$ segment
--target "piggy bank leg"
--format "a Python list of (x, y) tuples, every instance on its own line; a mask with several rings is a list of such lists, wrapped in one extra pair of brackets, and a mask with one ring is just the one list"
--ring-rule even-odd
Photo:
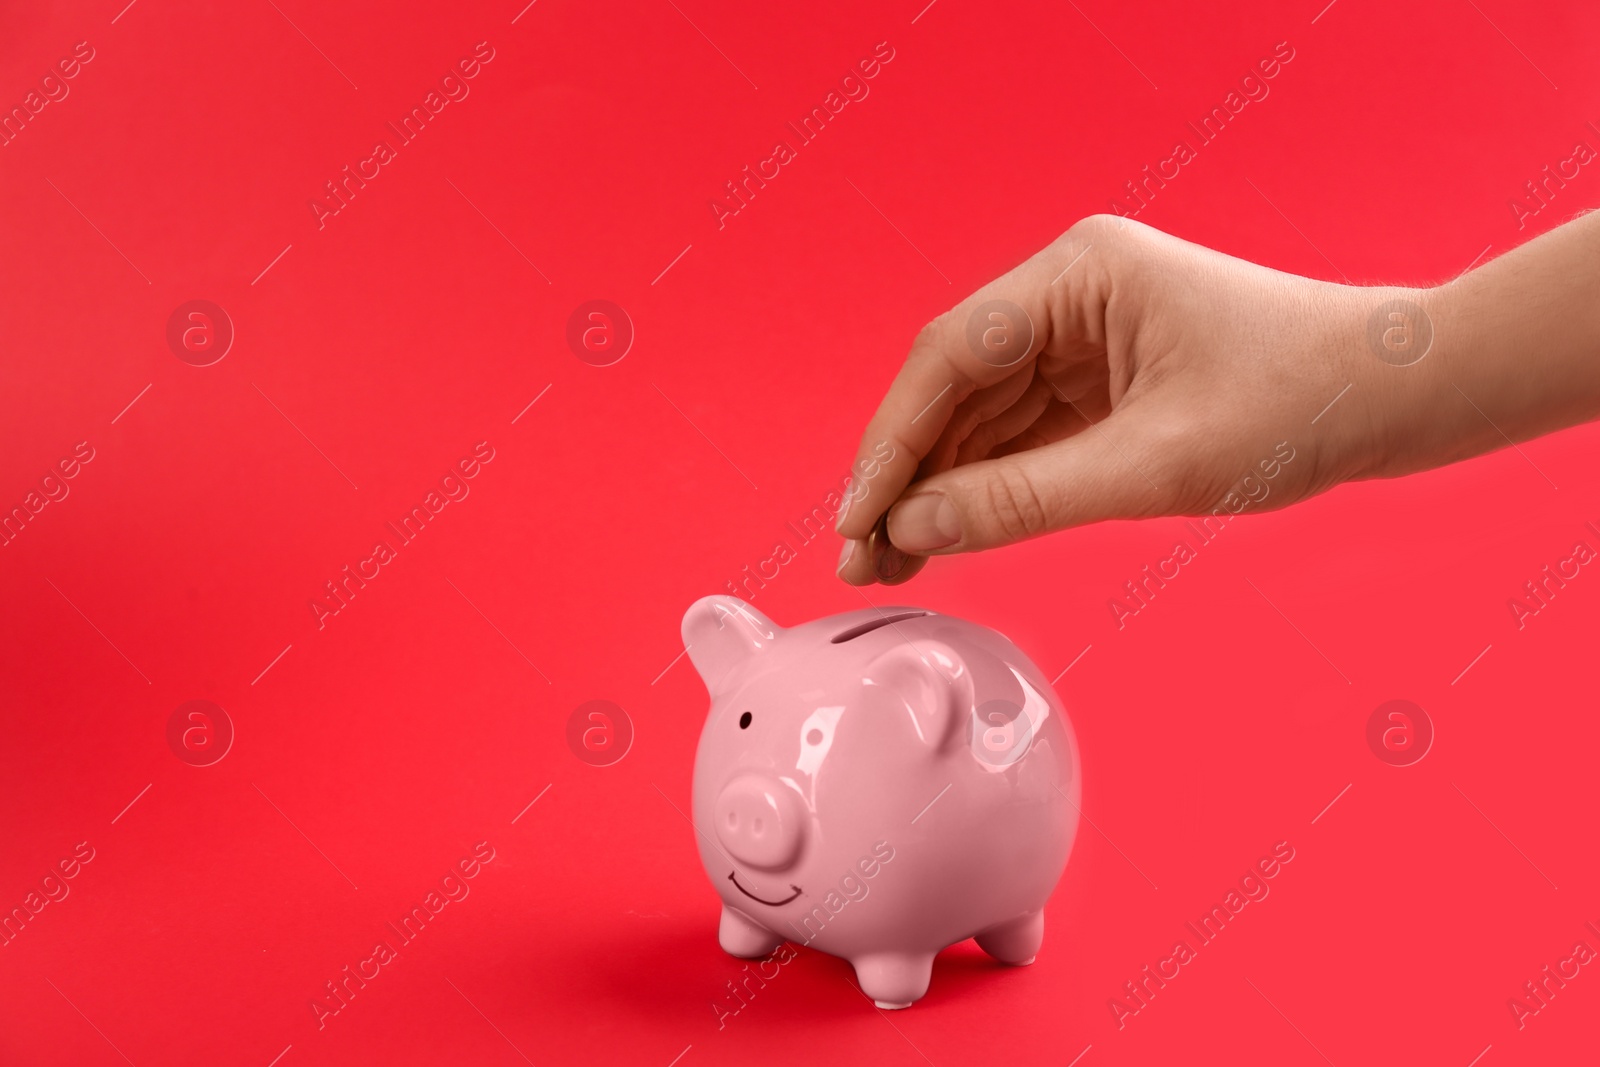
[(890, 1009), (906, 1008), (925, 994), (929, 985), (934, 957), (932, 953), (879, 953), (852, 960), (862, 992), (872, 999), (879, 1008)]
[(753, 922), (740, 913), (724, 905), (719, 926), (719, 944), (728, 954), (741, 958), (759, 958), (767, 955), (780, 945), (783, 939)]
[(1042, 942), (1044, 927), (1043, 913), (1040, 911), (1002, 924), (977, 935), (975, 939), (979, 947), (1001, 963), (1020, 966), (1033, 963)]

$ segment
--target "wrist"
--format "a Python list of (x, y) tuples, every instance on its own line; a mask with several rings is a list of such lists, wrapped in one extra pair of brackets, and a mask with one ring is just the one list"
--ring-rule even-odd
[(1329, 457), (1336, 482), (1395, 476), (1434, 466), (1459, 427), (1438, 426), (1437, 413), (1451, 382), (1440, 354), (1439, 319), (1448, 317), (1446, 295), (1436, 288), (1372, 287), (1339, 286), (1329, 345), (1337, 354), (1340, 384), (1347, 389), (1339, 402), (1346, 410), (1331, 409), (1318, 416), (1319, 450)]

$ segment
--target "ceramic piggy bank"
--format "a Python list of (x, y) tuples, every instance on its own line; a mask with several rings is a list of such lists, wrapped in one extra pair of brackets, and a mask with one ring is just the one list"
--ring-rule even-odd
[(711, 596), (694, 603), (683, 620), (683, 641), (712, 698), (693, 771), (693, 820), (702, 862), (722, 901), (719, 944), (734, 957), (767, 956), (787, 939), (851, 961), (863, 992), (883, 1008), (905, 1008), (925, 994), (936, 952), (968, 937), (1003, 964), (1031, 964), (1043, 940), (1043, 907), (1062, 873), (1077, 829), (1080, 782), (1076, 743), (1061, 704), (1039, 670), (1004, 636), (971, 622), (912, 608), (869, 609), (783, 629), (734, 596)]

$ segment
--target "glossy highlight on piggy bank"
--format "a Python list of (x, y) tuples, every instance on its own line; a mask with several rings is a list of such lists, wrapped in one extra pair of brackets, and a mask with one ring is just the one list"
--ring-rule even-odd
[(737, 958), (761, 958), (788, 939), (851, 961), (863, 992), (884, 1008), (905, 1008), (927, 993), (936, 952), (971, 936), (993, 958), (1013, 966), (1032, 963), (1043, 941), (1043, 908), (1063, 871), (1076, 833), (1081, 790), (1077, 747), (1061, 703), (1037, 667), (1004, 636), (981, 625), (915, 608), (887, 607), (838, 615), (785, 629), (736, 597), (711, 596), (694, 603), (683, 620), (682, 639), (712, 698), (693, 773), (693, 820), (702, 863), (722, 901), (719, 944)]

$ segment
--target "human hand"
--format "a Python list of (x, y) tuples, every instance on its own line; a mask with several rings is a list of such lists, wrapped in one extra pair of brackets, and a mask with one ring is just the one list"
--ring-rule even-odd
[(847, 540), (838, 571), (845, 582), (896, 584), (914, 575), (928, 556), (989, 549), (1066, 528), (1106, 520), (1284, 507), (1347, 480), (1408, 472), (1500, 445), (1459, 401), (1419, 419), (1420, 408), (1439, 406), (1452, 381), (1441, 359), (1422, 364), (1443, 290), (1354, 287), (1285, 274), (1194, 245), (1128, 219), (1098, 215), (1083, 220), (1041, 252), (924, 327), (860, 442), (851, 499), (836, 526)]

